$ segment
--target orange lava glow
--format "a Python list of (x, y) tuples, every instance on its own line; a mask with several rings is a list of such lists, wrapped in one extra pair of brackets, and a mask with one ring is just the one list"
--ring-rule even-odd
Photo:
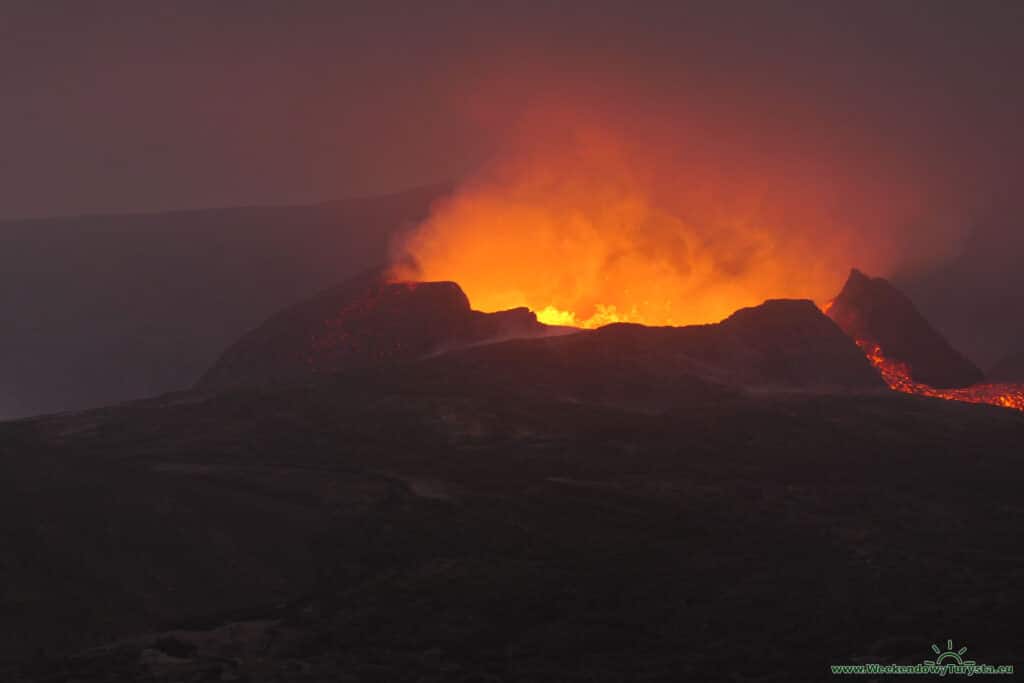
[(1006, 384), (980, 384), (958, 389), (939, 389), (914, 381), (906, 365), (886, 357), (878, 344), (859, 340), (857, 344), (864, 352), (871, 363), (879, 372), (890, 389), (906, 393), (969, 403), (984, 403), (1024, 411), (1024, 385)]
[(458, 282), (475, 309), (488, 312), (527, 306), (543, 323), (592, 328), (619, 321), (674, 326), (718, 322), (741, 308), (757, 305), (770, 298), (828, 299), (839, 287), (852, 261), (883, 272), (899, 246), (888, 243), (886, 235), (855, 226), (884, 224), (878, 216), (901, 213), (896, 208), (872, 206), (872, 215), (857, 215), (871, 203), (849, 190), (859, 205), (850, 210), (851, 199), (837, 199), (837, 174), (808, 174), (737, 160), (728, 165), (703, 156), (699, 162), (664, 158), (666, 152), (656, 144), (657, 153), (597, 130), (576, 131), (556, 140), (541, 135), (491, 164), (434, 207), (428, 219), (414, 229), (398, 247), (396, 279)]
[(507, 185), (466, 188), (440, 207), (408, 243), (419, 270), (398, 274), (403, 279), (458, 281), (476, 309), (488, 312), (524, 306), (535, 312), (542, 323), (592, 328), (621, 321), (654, 325), (681, 325), (717, 322), (740, 308), (756, 305), (768, 298), (805, 298), (811, 293), (834, 292), (842, 269), (815, 269), (796, 235), (788, 244), (776, 233), (743, 216), (706, 218), (703, 224), (690, 223), (678, 213), (665, 209), (628, 182), (610, 183), (587, 179), (532, 177), (514, 179)]

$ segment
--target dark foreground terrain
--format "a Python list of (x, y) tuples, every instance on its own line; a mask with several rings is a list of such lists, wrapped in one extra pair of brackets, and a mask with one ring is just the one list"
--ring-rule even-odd
[(718, 681), (829, 681), (828, 664), (873, 661), (918, 663), (932, 655), (929, 644), (952, 639), (980, 663), (1022, 664), (1018, 622), (1024, 602), (1024, 548), (1021, 544), (1024, 415), (1013, 411), (877, 392), (858, 395), (743, 393), (695, 380), (658, 384), (639, 408), (609, 400), (609, 386), (629, 386), (628, 365), (565, 395), (535, 378), (519, 386), (514, 373), (496, 382), (449, 361), (209, 394), (181, 394), (90, 412), (0, 424), (0, 681)]

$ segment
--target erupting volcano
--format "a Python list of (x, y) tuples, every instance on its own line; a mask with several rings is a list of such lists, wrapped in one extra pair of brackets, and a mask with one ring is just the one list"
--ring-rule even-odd
[[(676, 327), (710, 325), (771, 299), (829, 300), (839, 284), (839, 276), (851, 261), (879, 271), (942, 258), (934, 244), (956, 244), (955, 234), (923, 239), (907, 226), (919, 219), (920, 197), (890, 195), (891, 184), (880, 188), (863, 179), (835, 177), (843, 186), (832, 187), (796, 164), (783, 175), (757, 163), (737, 164), (704, 154), (698, 161), (665, 160), (636, 140), (624, 141), (585, 127), (565, 126), (572, 134), (554, 138), (530, 127), (520, 148), (501, 158), (434, 206), (429, 217), (401, 239), (391, 277), (396, 281), (449, 281), (457, 283), (476, 310), (490, 312), (529, 308), (540, 324), (588, 330), (618, 323)], [(1024, 409), (1024, 390), (1013, 384), (983, 384), (984, 374), (931, 326), (906, 296), (886, 281), (854, 271), (842, 291), (822, 309), (860, 349), (893, 391)]]
[[(679, 326), (719, 322), (740, 309), (778, 298), (824, 301), (835, 293), (850, 262), (879, 272), (916, 259), (932, 260), (935, 240), (923, 244), (914, 230), (925, 202), (914, 194), (919, 188), (884, 183), (853, 168), (829, 169), (826, 181), (821, 169), (783, 154), (770, 160), (727, 148), (672, 127), (639, 132), (633, 137), (611, 132), (618, 126), (589, 125), (588, 114), (545, 111), (525, 123), (509, 149), (435, 205), (429, 217), (398, 242), (396, 280), (457, 281), (477, 310), (491, 312), (526, 306), (544, 323), (594, 329), (615, 322)], [(686, 154), (667, 155), (665, 140), (679, 141)]]
[[(480, 350), (485, 379), (495, 381), (511, 368), (516, 385), (538, 376), (522, 369), (545, 367), (543, 384), (569, 367), (590, 379), (616, 386), (616, 371), (656, 383), (673, 374), (737, 391), (874, 391), (882, 388), (933, 397), (1024, 409), (1024, 389), (1014, 384), (984, 384), (984, 374), (932, 327), (906, 296), (884, 280), (854, 270), (840, 293), (819, 311), (812, 303), (832, 298), (850, 262), (881, 272), (940, 259), (958, 233), (943, 234), (929, 213), (927, 240), (913, 226), (921, 224), (923, 200), (915, 191), (847, 169), (830, 168), (827, 183), (819, 170), (791, 159), (767, 161), (685, 138), (688, 157), (665, 158), (663, 140), (681, 137), (673, 128), (616, 136), (579, 113), (546, 110), (527, 120), (514, 145), (433, 205), (427, 217), (396, 240), (391, 267), (340, 286), (276, 316), (232, 346), (200, 382), (207, 387), (292, 378), (309, 373), (358, 372), (403, 367), (454, 352), (463, 363), (477, 357), (462, 351), (515, 339), (527, 344), (519, 350)], [(608, 394), (620, 402), (629, 393), (613, 389)], [(573, 377), (555, 391), (580, 384)]]

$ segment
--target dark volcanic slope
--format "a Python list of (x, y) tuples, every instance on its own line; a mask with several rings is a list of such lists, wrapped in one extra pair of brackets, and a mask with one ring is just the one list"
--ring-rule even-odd
[[(854, 343), (809, 301), (774, 301), (739, 311), (720, 324), (675, 328), (653, 328), (619, 323), (592, 332), (543, 326), (526, 308), (490, 314), (472, 311), (465, 295), (455, 283), (388, 283), (375, 273), (356, 279), (281, 312), (231, 346), (197, 386), (208, 389), (328, 372), (377, 368), (414, 361), (449, 350), (486, 344), (487, 348), (458, 353), (446, 362), (448, 372), (476, 373), (484, 381), (512, 381), (535, 389), (544, 385), (562, 396), (603, 386), (610, 401), (617, 387), (640, 401), (645, 390), (660, 396), (665, 385), (676, 382), (782, 389), (879, 389), (885, 386)], [(526, 339), (518, 343), (493, 344), (511, 338)]]
[(853, 342), (809, 300), (773, 300), (756, 307), (740, 310), (721, 323), (677, 328), (619, 324), (561, 337), (500, 344), (456, 353), (446, 362), (447, 371), (472, 373), (489, 381), (514, 381), (526, 386), (548, 386), (552, 396), (564, 395), (568, 387), (576, 387), (586, 378), (591, 399), (598, 395), (613, 400), (616, 391), (629, 391), (632, 398), (641, 398), (646, 390), (653, 395), (668, 386), (701, 384), (748, 389), (819, 390), (884, 390), (885, 384)]
[(448, 282), (413, 283), (388, 281), (377, 271), (345, 283), (277, 314), (234, 344), (201, 379), (198, 386), (207, 389), (249, 383), (257, 383), (318, 373), (371, 368), (412, 361), (456, 347), (512, 338), (552, 334), (560, 331), (538, 323), (534, 314), (524, 308), (490, 314), (473, 311), (466, 296), (456, 284)]
[(1020, 352), (1006, 357), (994, 366), (988, 375), (990, 380), (998, 382), (1019, 382), (1024, 383), (1024, 352)]
[[(1024, 414), (900, 395), (741, 395), (707, 391), (701, 383), (682, 385), (668, 408), (658, 413), (625, 410), (581, 394), (568, 401), (463, 374), (395, 368), (380, 374), (321, 376), (293, 386), (238, 389), (212, 396), (180, 395), (88, 413), (0, 425), (0, 681), (218, 681), (503, 682), (828, 680), (828, 664), (858, 661), (921, 662), (938, 639), (955, 638), (980, 662), (1015, 663), (1024, 655), (1017, 637), (1024, 551), (1019, 539)], [(512, 342), (463, 354), (521, 349), (526, 343)], [(628, 326), (593, 335), (630, 335)]]
[(878, 344), (887, 357), (906, 363), (914, 380), (938, 388), (964, 387), (982, 381), (985, 377), (978, 368), (949, 344), (917, 310), (909, 298), (884, 279), (868, 277), (854, 268), (840, 295), (833, 301), (828, 314), (845, 332), (856, 339)]

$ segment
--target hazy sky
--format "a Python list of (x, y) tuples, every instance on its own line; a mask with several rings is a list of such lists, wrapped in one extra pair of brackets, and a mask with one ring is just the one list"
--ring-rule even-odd
[[(0, 219), (260, 204), (302, 203), (392, 191), (442, 180), (456, 180), (456, 210), (434, 216), (440, 264), (433, 276), (473, 281), (445, 258), (488, 252), (495, 259), (468, 258), (468, 266), (490, 276), (511, 264), (501, 232), (523, 236), (512, 278), (538, 282), (562, 297), (581, 276), (581, 254), (592, 248), (590, 276), (633, 298), (627, 286), (606, 273), (624, 246), (678, 271), (753, 274), (747, 297), (832, 295), (851, 265), (896, 279), (951, 340), (985, 367), (1024, 344), (1024, 186), (1024, 1), (1008, 0), (661, 2), (354, 2), (350, 0), (3, 0), (0, 10)], [(231, 340), (280, 306), (385, 259), (387, 231), (427, 211), (386, 200), (370, 212), (223, 212), (0, 225), (0, 318), (19, 324), (0, 339), (6, 369), (0, 416), (91, 405), (186, 386)], [(583, 215), (603, 232), (566, 249), (563, 218)], [(729, 308), (737, 302), (694, 289), (682, 299)], [(564, 271), (538, 270), (538, 252)], [(642, 270), (622, 279), (658, 284)]]
[(696, 110), (729, 123), (712, 134), (731, 136), (735, 145), (781, 144), (790, 136), (814, 143), (844, 137), (858, 140), (864, 157), (886, 147), (922, 162), (907, 171), (940, 168), (980, 196), (1014, 196), (1022, 156), (1020, 69), (1024, 62), (1024, 3), (1009, 1), (663, 3), (539, 2), (372, 3), (250, 0), (243, 2), (74, 2), (7, 0), (0, 18), (0, 217), (305, 201), (386, 191), (463, 174), (489, 156), (521, 110), (538, 98), (585, 89), (589, 103), (617, 101), (671, 118)]

